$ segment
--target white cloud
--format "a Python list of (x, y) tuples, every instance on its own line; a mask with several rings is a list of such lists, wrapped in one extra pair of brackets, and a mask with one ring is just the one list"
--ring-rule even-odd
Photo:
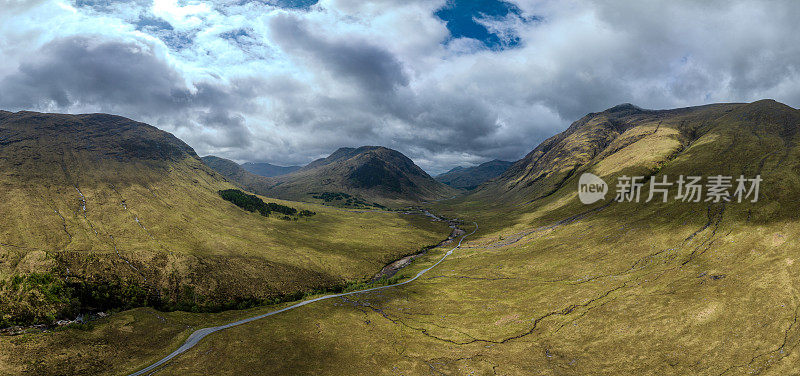
[(178, 4), (178, 0), (153, 0), (152, 13), (157, 17), (163, 18), (174, 27), (184, 29), (189, 29), (198, 27), (203, 24), (203, 18), (212, 13), (212, 8), (208, 3), (198, 2), (190, 2), (186, 5), (182, 6)]

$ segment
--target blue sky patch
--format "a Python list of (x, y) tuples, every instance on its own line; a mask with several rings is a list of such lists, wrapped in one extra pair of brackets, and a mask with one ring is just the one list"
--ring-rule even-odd
[(164, 30), (174, 30), (170, 23), (165, 20), (161, 18), (155, 17), (141, 17), (134, 24), (137, 30), (141, 31), (150, 32), (154, 32)]
[(481, 19), (502, 19), (511, 16), (519, 17), (524, 22), (528, 22), (536, 18), (526, 18), (522, 15), (522, 11), (514, 4), (499, 0), (448, 0), (447, 5), (435, 12), (436, 16), (447, 23), (447, 27), (450, 32), (452, 39), (461, 38), (471, 38), (480, 41), (488, 48), (495, 50), (517, 47), (520, 42), (519, 37), (512, 34), (500, 35), (489, 30), (483, 25), (475, 21)]
[[(275, 7), (287, 9), (308, 10), (312, 6), (318, 3), (318, 0), (258, 0), (258, 2), (270, 5)], [(243, 4), (248, 2), (251, 0), (241, 0), (239, 4)]]
[(133, 24), (138, 30), (161, 39), (170, 49), (179, 50), (191, 46), (193, 42), (194, 33), (185, 32), (179, 32), (175, 30), (170, 23), (163, 19), (156, 17), (141, 17)]
[(273, 0), (272, 3), (277, 6), (283, 8), (302, 9), (306, 9), (316, 4), (319, 0)]

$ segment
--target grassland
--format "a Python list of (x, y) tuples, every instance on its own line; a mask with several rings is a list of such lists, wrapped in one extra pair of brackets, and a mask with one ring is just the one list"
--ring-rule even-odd
[[(215, 191), (232, 186), (209, 179), (207, 189), (199, 189), (178, 183), (188, 179), (172, 178), (146, 186), (80, 186), (86, 201), (86, 213), (77, 190), (63, 192), (45, 188), (29, 188), (35, 191), (12, 190), (3, 205), (3, 211), (19, 213), (23, 223), (8, 223), (1, 250), (5, 259), (0, 274), (2, 279), (33, 272), (47, 272), (74, 279), (84, 276), (100, 284), (119, 280), (156, 291), (174, 302), (186, 300), (185, 287), (191, 285), (193, 296), (187, 298), (198, 304), (210, 306), (250, 299), (266, 300), (342, 284), (347, 281), (368, 278), (388, 262), (437, 243), (450, 232), (445, 223), (431, 221), (423, 216), (375, 212), (352, 212), (316, 205), (264, 199), (298, 209), (314, 211), (317, 215), (286, 222), (277, 213), (266, 218), (256, 213), (249, 213), (220, 198)], [(14, 228), (28, 228), (30, 232), (12, 232)], [(34, 238), (46, 232), (49, 238)]]
[[(794, 289), (798, 271), (792, 267), (798, 252), (786, 253), (784, 240), (797, 226), (783, 227), (779, 233), (761, 227), (744, 232), (735, 223), (722, 221), (686, 242), (682, 241), (705, 224), (689, 220), (680, 230), (651, 216), (625, 222), (600, 216), (539, 233), (508, 247), (489, 242), (466, 249), (425, 280), (400, 289), (310, 306), (213, 336), (163, 370), (164, 374), (416, 374), (711, 374), (742, 374), (765, 369), (777, 374), (793, 367), (793, 349), (800, 339), (795, 323), (798, 304)], [(666, 227), (676, 242), (651, 234), (663, 232)], [(613, 225), (614, 230), (596, 230)], [(576, 247), (576, 239), (586, 243)]]

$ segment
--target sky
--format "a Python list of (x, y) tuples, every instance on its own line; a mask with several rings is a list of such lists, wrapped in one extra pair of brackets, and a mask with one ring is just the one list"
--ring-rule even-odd
[(305, 164), (345, 146), (380, 145), (401, 151), (430, 173), (441, 173), (457, 165), (468, 166), (494, 159), (516, 160), (584, 115), (627, 102), (652, 110), (723, 102), (746, 102), (769, 98), (800, 108), (800, 1), (718, 1), (436, 0), (230, 0), (212, 1), (158, 0), (0, 0), (0, 109), (74, 113), (105, 112), (152, 124), (183, 139), (200, 154), (283, 165)]

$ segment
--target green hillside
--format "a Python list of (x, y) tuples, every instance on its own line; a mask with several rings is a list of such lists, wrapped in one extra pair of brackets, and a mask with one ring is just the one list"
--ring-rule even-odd
[[(792, 374), (797, 365), (800, 330), (796, 324), (800, 297), (797, 292), (800, 273), (796, 266), (800, 252), (795, 235), (800, 228), (796, 209), (800, 164), (796, 133), (800, 125), (800, 111), (770, 100), (747, 104), (718, 105), (667, 111), (623, 110), (591, 115), (541, 147), (496, 185), (456, 203), (454, 210), (447, 202), (437, 204), (437, 208), (470, 217), (486, 228), (481, 238), (470, 242), (436, 273), (402, 289), (356, 297), (343, 302), (322, 303), (215, 335), (164, 369), (164, 374), (198, 374), (265, 366), (269, 375), (286, 372), (332, 374), (393, 374), (543, 374), (547, 375), (624, 374), (651, 375), (676, 374), (722, 375), (753, 374)], [(697, 175), (763, 176), (759, 202), (687, 203), (680, 201), (582, 205), (577, 199), (577, 178), (584, 171), (591, 171), (609, 181), (613, 193), (616, 178), (624, 174), (662, 176)], [(204, 355), (205, 350), (234, 355), (223, 361)], [(502, 201), (488, 202), (487, 192), (502, 193)], [(253, 332), (270, 332), (269, 336), (248, 336)], [(298, 359), (297, 354), (316, 354)]]
[(283, 299), (294, 299), (306, 291), (330, 288), (370, 277), (386, 263), (440, 241), (450, 232), (446, 225), (419, 215), (347, 212), (314, 205), (263, 198), (267, 202), (301, 211), (316, 212), (313, 216), (270, 214), (266, 216), (244, 210), (221, 197), (219, 191), (235, 187), (202, 163), (191, 148), (173, 136), (148, 125), (115, 116), (101, 114), (71, 115), (1, 112), (0, 117), (0, 213), (4, 213), (0, 228), (0, 325), (44, 323), (85, 312), (147, 305), (169, 310), (215, 310), (256, 305)]

